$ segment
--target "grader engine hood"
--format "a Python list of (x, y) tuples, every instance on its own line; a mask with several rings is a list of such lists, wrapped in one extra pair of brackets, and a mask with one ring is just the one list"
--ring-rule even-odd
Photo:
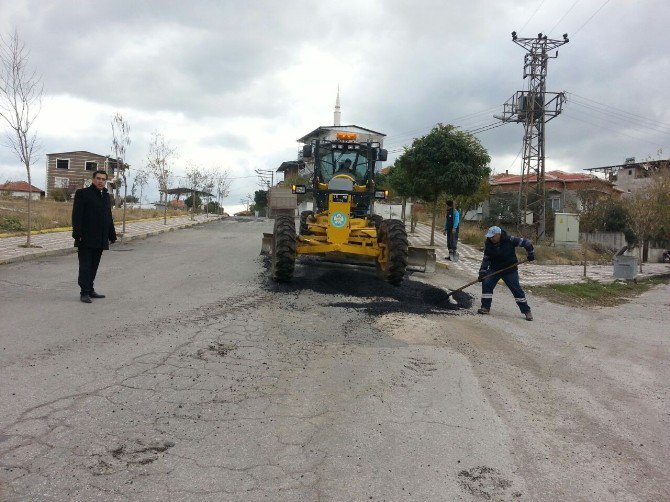
[(328, 190), (340, 190), (345, 193), (330, 193), (328, 197), (328, 227), (326, 233), (328, 242), (334, 244), (343, 244), (348, 242), (350, 233), (350, 221), (352, 201), (352, 196), (345, 192), (353, 192), (354, 182), (353, 177), (346, 175), (337, 175), (328, 182)]

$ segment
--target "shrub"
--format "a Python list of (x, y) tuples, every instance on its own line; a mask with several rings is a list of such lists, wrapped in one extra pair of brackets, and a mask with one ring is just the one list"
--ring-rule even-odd
[(69, 190), (62, 188), (55, 188), (52, 192), (51, 196), (55, 201), (62, 202), (69, 201), (71, 198), (71, 194)]
[(0, 229), (6, 231), (12, 232), (17, 231), (23, 231), (24, 229), (23, 225), (19, 219), (15, 217), (8, 216), (3, 219), (0, 223)]

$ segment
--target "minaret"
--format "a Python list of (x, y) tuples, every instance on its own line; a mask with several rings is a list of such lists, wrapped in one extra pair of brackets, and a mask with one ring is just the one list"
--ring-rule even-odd
[(336, 101), (334, 113), (334, 126), (340, 126), (341, 124), (341, 112), (340, 101), (339, 88), (339, 84), (338, 87)]

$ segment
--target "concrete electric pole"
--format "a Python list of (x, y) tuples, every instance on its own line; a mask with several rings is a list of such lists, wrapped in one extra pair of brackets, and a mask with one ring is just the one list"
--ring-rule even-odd
[(528, 84), (526, 90), (516, 92), (503, 106), (503, 113), (494, 117), (505, 122), (524, 123), (523, 162), (519, 195), (519, 226), (522, 233), (527, 236), (533, 228), (537, 238), (542, 239), (545, 235), (545, 124), (560, 114), (565, 100), (564, 93), (546, 92), (547, 60), (558, 57), (558, 50), (553, 56), (548, 53), (569, 42), (567, 34), (560, 40), (549, 39), (540, 32), (536, 38), (518, 38), (516, 32), (512, 32), (512, 41), (527, 51), (524, 57), (524, 77)]

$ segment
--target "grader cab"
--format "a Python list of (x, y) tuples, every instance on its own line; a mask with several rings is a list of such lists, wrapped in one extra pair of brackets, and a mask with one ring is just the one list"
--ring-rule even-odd
[(354, 264), (374, 265), (382, 277), (393, 285), (400, 285), (408, 268), (423, 271), (433, 271), (435, 267), (435, 250), (409, 246), (405, 226), (401, 220), (383, 218), (372, 213), (374, 201), (387, 198), (387, 192), (375, 186), (375, 163), (387, 159), (387, 152), (376, 142), (358, 142), (355, 133), (339, 132), (336, 140), (316, 140), (303, 147), (303, 159), (314, 159), (314, 170), (310, 186), (296, 185), (291, 187), (291, 194), (313, 193), (314, 210), (300, 213), (299, 228), (296, 233), (294, 211), (285, 205), (282, 211), (276, 211), (273, 234), (264, 234), (262, 251), (271, 255), (271, 277), (279, 283), (292, 280), (296, 259), (300, 255), (316, 255), (325, 260)]

